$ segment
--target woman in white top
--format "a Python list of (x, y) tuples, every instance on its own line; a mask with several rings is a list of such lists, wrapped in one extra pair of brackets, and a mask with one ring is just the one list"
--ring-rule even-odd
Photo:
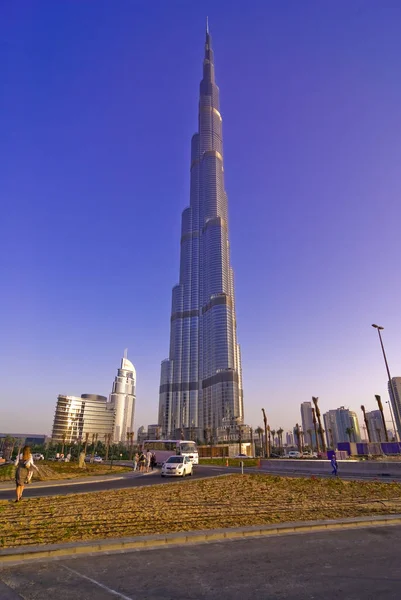
[(17, 467), (15, 475), (16, 487), (16, 498), (15, 502), (19, 502), (21, 500), (24, 487), (26, 481), (28, 481), (30, 470), (35, 469), (38, 471), (37, 467), (34, 464), (32, 454), (29, 446), (24, 446), (21, 454), (17, 456), (14, 464)]

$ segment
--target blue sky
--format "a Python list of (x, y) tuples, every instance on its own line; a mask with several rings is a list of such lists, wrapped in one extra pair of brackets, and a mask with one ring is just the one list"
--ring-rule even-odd
[(374, 393), (387, 400), (386, 375), (373, 322), (385, 325), (384, 340), (393, 376), (401, 375), (400, 258), (401, 69), (400, 4), (397, 0), (336, 2), (263, 0), (243, 3), (182, 0), (57, 2), (41, 0), (0, 4), (0, 39), (2, 54), (0, 108), (1, 292), (0, 430), (50, 432), (57, 394), (109, 393), (125, 346), (138, 371), (135, 427), (157, 420), (160, 361), (168, 355), (171, 289), (178, 279), (180, 215), (189, 201), (190, 138), (197, 128), (197, 107), (206, 14), (212, 31), (224, 129), (226, 186), (229, 200), (231, 248), (236, 281), (238, 334), (242, 349), (246, 421), (255, 426), (262, 422), (261, 407), (265, 407), (272, 427), (291, 428), (299, 418), (299, 403), (319, 395), (322, 411), (344, 405), (359, 411), (360, 404), (375, 409)]

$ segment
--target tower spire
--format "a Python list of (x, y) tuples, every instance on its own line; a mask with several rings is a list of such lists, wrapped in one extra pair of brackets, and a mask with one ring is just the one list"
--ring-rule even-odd
[(206, 33), (209, 34), (209, 26), (208, 15), (206, 18)]

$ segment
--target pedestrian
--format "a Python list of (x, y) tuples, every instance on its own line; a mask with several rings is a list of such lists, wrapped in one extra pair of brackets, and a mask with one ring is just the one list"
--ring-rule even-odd
[(139, 458), (139, 471), (142, 472), (144, 471), (145, 467), (146, 460), (145, 456), (141, 450), (141, 452)]
[(332, 475), (337, 476), (338, 468), (338, 464), (337, 462), (335, 453), (333, 453), (331, 460), (332, 471)]
[(37, 467), (34, 464), (32, 454), (29, 446), (24, 446), (21, 454), (18, 454), (14, 464), (15, 464), (16, 468), (15, 478), (16, 484), (16, 498), (15, 502), (19, 502), (22, 498), (22, 496), (25, 484), (30, 482), (29, 476), (30, 470), (34, 469), (38, 471)]
[(152, 451), (149, 449), (146, 454), (146, 472), (149, 472), (151, 463), (152, 455)]
[(138, 467), (139, 456), (138, 451), (136, 454), (135, 452), (134, 459), (133, 463), (134, 465), (134, 471), (137, 471)]
[(156, 456), (154, 452), (152, 452), (151, 463), (151, 470), (153, 471), (154, 467), (155, 469), (157, 465)]

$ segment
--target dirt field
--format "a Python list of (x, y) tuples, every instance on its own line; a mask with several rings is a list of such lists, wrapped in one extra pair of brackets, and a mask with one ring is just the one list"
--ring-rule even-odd
[(242, 476), (236, 474), (217, 478), (159, 485), (149, 487), (54, 497), (27, 499), (17, 504), (7, 501), (0, 501), (0, 547), (10, 547), (28, 544), (38, 544), (205, 529), (275, 523), (297, 520), (327, 519), (357, 516), (387, 514), (401, 512), (401, 485), (393, 483), (361, 482), (306, 478), (288, 478), (255, 474)]

